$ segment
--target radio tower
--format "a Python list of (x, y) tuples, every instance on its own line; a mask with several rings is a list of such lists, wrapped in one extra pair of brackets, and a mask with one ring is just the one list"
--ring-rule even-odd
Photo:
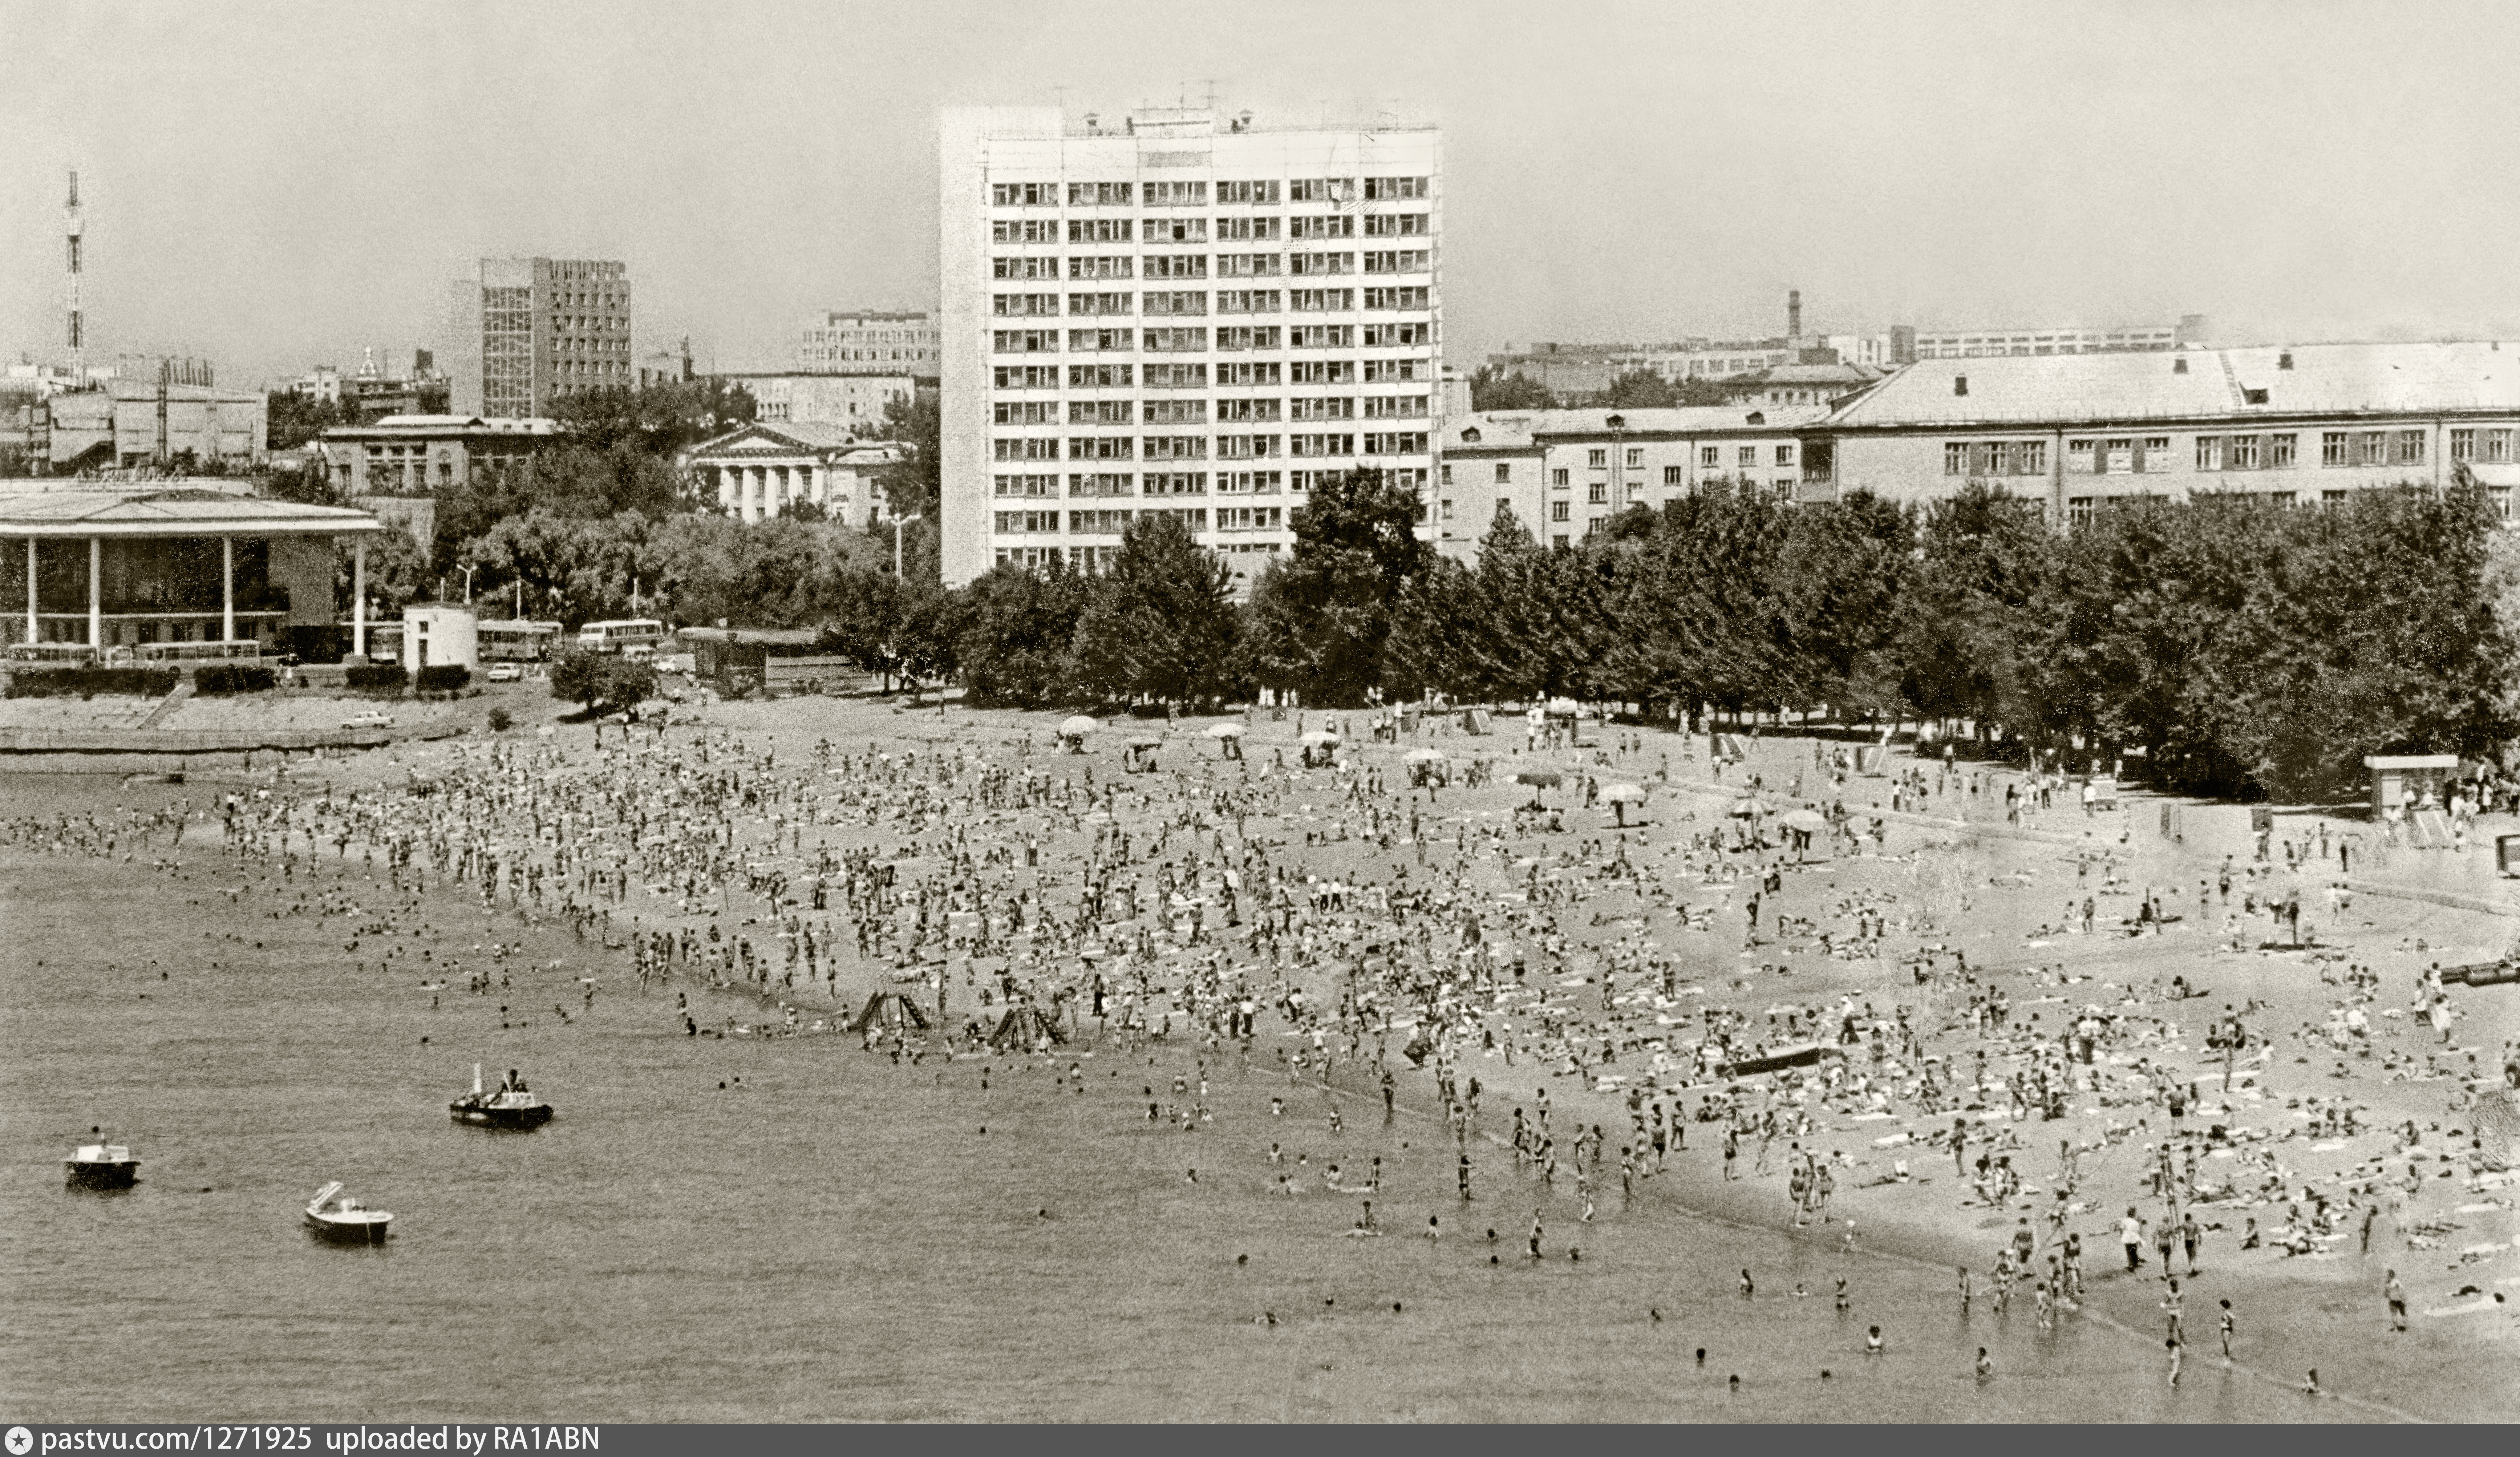
[(78, 192), (78, 174), (74, 170), (69, 173), (68, 201), (66, 205), (67, 264), (67, 337), (74, 376), (83, 380), (83, 327), (80, 295), (83, 226)]

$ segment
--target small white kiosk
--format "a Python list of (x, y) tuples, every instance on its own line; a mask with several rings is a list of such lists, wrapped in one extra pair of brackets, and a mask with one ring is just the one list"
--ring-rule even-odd
[(413, 673), (429, 666), (460, 665), (476, 672), (479, 668), (477, 618), (472, 607), (451, 604), (412, 604), (403, 610), (402, 666)]

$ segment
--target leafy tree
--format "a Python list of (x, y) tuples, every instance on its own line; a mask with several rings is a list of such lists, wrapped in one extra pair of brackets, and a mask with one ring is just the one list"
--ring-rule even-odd
[(606, 387), (576, 391), (562, 397), (554, 407), (554, 416), (588, 449), (606, 453), (621, 447), (668, 462), (681, 451), (757, 418), (757, 403), (746, 388), (718, 378), (653, 384), (645, 387)]
[(345, 400), (330, 402), (285, 390), (266, 393), (266, 426), (267, 447), (272, 450), (293, 449), (320, 435), (326, 429), (358, 424), (357, 406)]
[(668, 558), (655, 539), (656, 525), (641, 515), (626, 512), (609, 518), (565, 517), (537, 510), (501, 521), (470, 547), (469, 559), (481, 565), (484, 582), (495, 596), (521, 582), (526, 612), (549, 615), (568, 625), (632, 615), (634, 587), (643, 611), (669, 593)]
[(1174, 703), (1221, 699), (1230, 689), (1239, 622), (1230, 596), (1231, 570), (1214, 555), (1196, 543), (1177, 513), (1144, 514), (1128, 526), (1109, 574), (1096, 579), (1091, 601), (1078, 625), (1075, 649), (1079, 680), (1089, 691), (1113, 699), (1145, 696)]
[(1980, 723), (2023, 727), (2033, 724), (2025, 660), (2036, 625), (2036, 606), (2047, 590), (2059, 543), (2039, 503), (1973, 480), (1958, 494), (1927, 506), (1917, 524), (1918, 560), (1900, 611), (1902, 693), (1918, 711), (1934, 719), (1970, 718)]
[(606, 658), (602, 654), (571, 649), (559, 652), (551, 660), (548, 673), (551, 696), (556, 700), (578, 703), (590, 709), (604, 698), (607, 686)]
[(1485, 366), (1474, 372), (1470, 380), (1472, 410), (1479, 411), (1544, 410), (1555, 407), (1555, 400), (1543, 386), (1518, 372), (1508, 374), (1496, 366)]
[(301, 504), (323, 506), (341, 506), (349, 503), (333, 484), (329, 472), (310, 467), (274, 470), (265, 478), (262, 493), (268, 498)]
[(1679, 391), (1670, 381), (1652, 371), (1640, 369), (1624, 373), (1613, 379), (1601, 401), (1604, 406), (1614, 409), (1667, 408), (1680, 404)]
[(562, 651), (553, 659), (549, 671), (550, 693), (555, 700), (578, 703), (590, 710), (602, 704), (629, 709), (655, 693), (657, 681), (655, 669), (651, 663), (619, 656), (571, 649)]
[(975, 579), (960, 593), (956, 644), (966, 690), (976, 702), (1037, 708), (1068, 701), (1077, 694), (1072, 644), (1090, 596), (1091, 581), (1059, 559), (1038, 572), (1012, 566), (998, 566)]
[(1245, 646), (1255, 680), (1267, 687), (1299, 692), (1307, 703), (1355, 705), (1381, 681), (1384, 641), (1391, 630), (1391, 606), (1409, 580), (1426, 569), (1435, 554), (1415, 532), (1423, 508), (1417, 492), (1375, 469), (1347, 472), (1319, 483), (1291, 521), (1295, 541), (1289, 559), (1273, 563), (1254, 587)]
[(434, 558), (448, 563), (478, 555), (473, 543), (506, 520), (533, 513), (561, 519), (610, 519), (626, 513), (658, 519), (695, 505), (698, 499), (695, 484), (659, 456), (621, 442), (601, 450), (575, 442), (544, 449), (512, 468), (475, 473), (467, 482), (433, 490), (436, 505)]
[(652, 662), (614, 655), (607, 655), (602, 674), (603, 701), (621, 708), (632, 708), (656, 693), (658, 673)]
[[(909, 401), (897, 398), (887, 401), (879, 437), (902, 445), (902, 458), (882, 469), (877, 478), (890, 515), (896, 518), (920, 514), (929, 524), (938, 521), (941, 496), (941, 411), (935, 395), (915, 389)], [(910, 543), (905, 539), (905, 556)]]
[(1912, 513), (1865, 491), (1839, 501), (1802, 506), (1785, 515), (1786, 536), (1779, 558), (1793, 625), (1794, 662), (1787, 680), (1789, 706), (1805, 707), (1823, 703), (1848, 716), (1905, 716), (1900, 606), (1912, 575), (1914, 535)]
[[(428, 600), (433, 582), (427, 554), (409, 532), (395, 527), (365, 538), (365, 588), (377, 618), (391, 617), (412, 602)], [(334, 602), (336, 613), (347, 615), (352, 608), (354, 578), (358, 573), (353, 547), (345, 542), (335, 550)]]

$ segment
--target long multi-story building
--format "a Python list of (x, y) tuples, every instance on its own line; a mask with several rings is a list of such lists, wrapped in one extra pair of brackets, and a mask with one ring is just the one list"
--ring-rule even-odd
[(2520, 470), (2520, 341), (2323, 344), (1920, 360), (1803, 430), (1801, 500), (1836, 498), (1860, 490), (1897, 501), (1931, 502), (1982, 481), (2042, 502), (2056, 520), (2070, 523), (2119, 498), (2238, 491), (2297, 504), (2331, 504), (2359, 488), (2407, 482), (2441, 484), (2464, 471), (2489, 489), (2506, 521)]
[(838, 426), (870, 438), (883, 431), (887, 409), (896, 402), (907, 407), (916, 395), (916, 382), (910, 374), (834, 373), (811, 372), (790, 374), (728, 373), (711, 377), (729, 385), (742, 387), (754, 397), (758, 422)]
[(1001, 563), (1106, 565), (1131, 520), (1173, 512), (1246, 580), (1292, 542), (1288, 520), (1321, 478), (1370, 465), (1424, 492), (1440, 385), (1441, 145), (1435, 127), (1399, 125), (1268, 128), (1195, 109), (1138, 112), (1116, 126), (1069, 126), (1058, 109), (949, 109), (941, 118), (942, 558), (945, 580), (959, 584)]
[(1654, 508), (1720, 480), (1792, 501), (1802, 491), (1801, 432), (1827, 416), (1824, 405), (1790, 405), (1769, 408), (1746, 406), (1478, 412), (1446, 421), (1440, 434), (1441, 456), (1435, 497), (1436, 547), (1445, 555), (1470, 562), (1502, 507), (1544, 546), (1568, 547), (1600, 530), (1615, 514), (1637, 505)]
[(1889, 362), (1904, 364), (1918, 360), (2089, 353), (2162, 352), (2203, 341), (2208, 324), (2203, 315), (2189, 314), (2175, 325), (2144, 325), (2108, 328), (2058, 326), (1963, 330), (1926, 330), (1904, 326), (1894, 331), (1894, 356)]
[(802, 332), (796, 355), (797, 369), (808, 374), (936, 376), (938, 369), (938, 336), (935, 321), (926, 311), (826, 311), (809, 321)]
[(547, 416), (564, 396), (593, 387), (632, 387), (637, 380), (631, 346), (632, 297), (625, 262), (534, 257), (480, 259), (477, 277), (452, 285), (446, 351), (452, 413), (516, 418)]

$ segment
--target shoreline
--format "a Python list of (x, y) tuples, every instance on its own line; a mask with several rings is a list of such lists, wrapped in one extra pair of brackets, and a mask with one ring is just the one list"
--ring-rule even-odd
[[(1697, 1134), (1695, 1147), (1674, 1157), (1664, 1173), (1642, 1180), (1638, 1198), (1654, 1200), (1698, 1220), (1783, 1236), (1817, 1248), (1834, 1243), (1844, 1232), (1843, 1214), (1854, 1212), (1862, 1231), (1854, 1252), (1862, 1255), (1900, 1261), (1919, 1269), (1948, 1268), (1962, 1262), (1980, 1263), (1994, 1237), (1973, 1226), (1984, 1224), (1990, 1215), (2000, 1225), (2020, 1211), (2018, 1207), (1940, 1207), (1940, 1196), (1917, 1192), (1929, 1178), (1937, 1186), (1941, 1179), (1921, 1167), (1916, 1185), (1872, 1187), (1857, 1184), (1854, 1168), (1843, 1173), (1834, 1212), (1840, 1216), (1813, 1230), (1795, 1230), (1790, 1207), (1781, 1196), (1781, 1178), (1773, 1188), (1762, 1178), (1743, 1178), (1737, 1191), (1700, 1161), (1713, 1160), (1712, 1140), (1720, 1137), (1720, 1125), (1700, 1123), (1688, 1130)], [(2349, 1256), (2316, 1266), (2279, 1263), (2271, 1258), (2245, 1262), (2233, 1258), (2235, 1237), (2228, 1232), (2209, 1239), (2208, 1248), (2220, 1257), (2207, 1263), (2205, 1277), (2216, 1295), (2228, 1293), (2243, 1313), (2243, 1342), (2287, 1352), (2284, 1363), (2268, 1357), (2231, 1368), (2258, 1381), (2290, 1387), (2291, 1381), (2277, 1370), (2303, 1348), (2334, 1350), (2352, 1345), (2344, 1327), (2376, 1310), (2376, 1255), (2369, 1270)], [(2189, 939), (2139, 938), (2062, 942), (2041, 953), (2016, 940), (2009, 945), (1993, 929), (1976, 932), (1993, 945), (1966, 947), (1972, 962), (1990, 982), (2001, 978), (2007, 986), (2018, 984), (2021, 965), (2034, 960), (2070, 964), (2091, 975), (2096, 992), (2097, 979), (2111, 975), (2133, 983), (2145, 976), (2140, 961), (2173, 953), (2208, 952), (2208, 964), (2228, 969), (2214, 978), (2220, 982), (2236, 979), (2252, 984), (2285, 980), (2286, 969), (2307, 964), (2259, 954), (2235, 962)], [(2322, 1373), (2329, 1392), (2378, 1414), (2422, 1421), (2424, 1416), (2362, 1394), (2339, 1392), (2340, 1383), (2362, 1389), (2419, 1391), (2424, 1397), (2415, 1406), (2446, 1408), (2451, 1420), (2487, 1420), (2507, 1413), (2459, 1411), (2458, 1393), (2474, 1391), (2455, 1360), (2423, 1364), (2391, 1359), (2379, 1371), (2362, 1367), (2352, 1374)], [(901, 990), (916, 996), (919, 987), (888, 982), (888, 963), (849, 955), (840, 958), (840, 974), (827, 994), (821, 986), (788, 988), (764, 987), (739, 980), (713, 984), (698, 978), (686, 983), (665, 983), (665, 990), (749, 992), (751, 1004), (767, 1015), (786, 1002), (804, 1009), (829, 999), (828, 1013), (835, 1024), (857, 1009), (869, 991)], [(1626, 1127), (1621, 1094), (1595, 1091), (1588, 1076), (1576, 1085), (1554, 1070), (1554, 1064), (1537, 1059), (1518, 1062), (1512, 1074), (1503, 1074), (1501, 1059), (1491, 1062), (1469, 1052), (1459, 1063), (1462, 1072), (1500, 1082), (1512, 1075), (1553, 1087), (1569, 1113), (1608, 1126)], [(2092, 1245), (2086, 1256), (2092, 1287), (2082, 1313), (2093, 1322), (2141, 1341), (2140, 1324), (2149, 1317), (2141, 1312), (2157, 1290), (2152, 1278), (2135, 1282), (2105, 1272), (2113, 1262), (2104, 1257), (2113, 1247), (2103, 1240)], [(1732, 959), (1724, 954), (1724, 938), (1720, 933), (1709, 943), (1688, 930), (1670, 931), (1666, 905), (1644, 907), (1642, 913), (1647, 932), (1686, 951), (1694, 968), (1690, 976), (1715, 993), (1727, 977), (1747, 977), (1746, 964), (1732, 972), (1723, 970)], [(1930, 836), (1951, 836), (1982, 841), (1998, 840), (2069, 847), (2092, 842), (2041, 831), (2036, 839), (2017, 827), (1980, 825), (1896, 811), (1873, 811), (1890, 823)], [(566, 918), (553, 912), (528, 912), (515, 905), (501, 904), (490, 913), (514, 926), (530, 925), (567, 944), (576, 944), (603, 958), (608, 981), (613, 974), (628, 975), (625, 965), (611, 960), (616, 954), (627, 960), (628, 946), (602, 948), (597, 936), (575, 943)], [(1894, 969), (1896, 958), (1886, 946), (1875, 961), (1819, 967), (1818, 978), (1881, 993), (1886, 987), (1894, 998), (1909, 987), (1891, 987), (1881, 975)], [(460, 888), (450, 890), (451, 878), (431, 870), (425, 917), (444, 927), (482, 909), (477, 897)], [(1908, 874), (1898, 863), (1915, 855), (1918, 845), (1901, 845), (1905, 854), (1877, 861), (1868, 856), (1848, 857), (1823, 868), (1825, 875), (1864, 882)], [(1811, 1140), (1817, 1146), (1838, 1145), (1851, 1148), (1867, 1159), (1878, 1153), (1864, 1136), (1867, 1123), (1843, 1124), (1841, 1115), (1823, 1113)], [(375, 782), (398, 784), (411, 766), (399, 756), (389, 754), (391, 766), (371, 756), (338, 766), (357, 777), (371, 777), (360, 771), (373, 768)], [(1389, 1064), (1402, 1088), (1421, 1095), (1402, 1102), (1416, 1116), (1435, 1119), (1437, 1115), (1418, 1106), (1430, 1075), (1398, 1060)], [(2333, 1294), (2350, 1274), (2357, 1310), (2344, 1321), (2326, 1321), (2321, 1297)], [(731, 897), (720, 919), (738, 934), (762, 919), (759, 910)], [(1481, 1136), (1494, 1145), (1498, 1142), (1492, 1129), (1512, 1099), (1501, 1089), (1490, 1093), (1483, 1116)], [(1373, 1100), (1374, 1094), (1344, 1084), (1360, 1075), (1358, 1064), (1343, 1060), (1342, 1074), (1329, 1085), (1337, 1097)], [(1728, 786), (1677, 777), (1667, 783), (1672, 791), (1718, 796), (1735, 793)], [(1703, 901), (1711, 887), (1676, 877), (1667, 883), (1676, 900)], [(2097, 1179), (2128, 1175), (2124, 1151), (2112, 1148), (2101, 1153)], [(771, 725), (729, 726), (712, 722), (703, 732), (723, 727), (750, 738), (766, 734), (775, 741), (784, 739), (787, 731)], [(2436, 1356), (2472, 1348), (2461, 1343), (2448, 1346), (2409, 1340), (2403, 1344), (2410, 1359), (2421, 1349)], [(2203, 1343), (2195, 1333), (2204, 1323), (2207, 1287), (2199, 1285), (2191, 1309), (2191, 1345)], [(330, 778), (338, 769), (329, 759), (315, 774), (293, 772), (283, 782), (305, 786)], [(1584, 912), (1589, 896), (1554, 906), (1554, 915), (1572, 925)], [(337, 874), (350, 885), (364, 880), (381, 888), (388, 884), (382, 877), (368, 878), (356, 862)], [(939, 742), (933, 734), (911, 735), (907, 722), (878, 737), (916, 740), (924, 747)], [(1410, 747), (1408, 740), (1389, 746), (1372, 746), (1360, 755), (1371, 762)], [(2171, 858), (2189, 867), (2210, 861), (2210, 850), (2190, 850)], [(979, 1012), (985, 1021), (992, 1021), (1001, 1008), (974, 1009), (959, 994), (951, 1011)], [(1191, 1049), (1189, 1042), (1150, 1045), (1180, 1061)], [(1285, 818), (1278, 828), (1282, 842), (1294, 835), (1291, 807), (1275, 812)], [(1757, 955), (1774, 957), (1791, 950), (1781, 942), (1762, 942)], [(1946, 940), (1958, 941), (1960, 933), (1978, 926), (1963, 913)], [(976, 724), (966, 720), (945, 742), (964, 744)], [(906, 842), (909, 837), (889, 825), (878, 829), (876, 838)], [(218, 847), (192, 841), (181, 848), (218, 856)], [(1578, 831), (1581, 836), (1608, 835), (1609, 827), (1587, 824)], [(2171, 1015), (2207, 1013), (2218, 997)], [(338, 873), (319, 858), (310, 868), (329, 879)], [(981, 729), (982, 751), (1004, 732)], [(1464, 791), (1448, 792), (1448, 808), (1465, 799)], [(2201, 1357), (2195, 1365), (2200, 1376), (2219, 1364)], [(2068, 1119), (2063, 1131), (2089, 1127), (2083, 1118)], [(2095, 1209), (2102, 1209), (2111, 1202), (2095, 1193), (2091, 1197)], [(628, 904), (645, 904), (648, 898), (643, 885)], [(2150, 980), (2157, 982), (2170, 968), (2150, 969)], [(657, 927), (679, 923), (685, 918), (670, 916), (658, 919)], [(1717, 1085), (1700, 1082), (1687, 1090), (1702, 1093)], [(991, 1052), (987, 1056), (999, 1058), (1029, 1057), (1025, 1054)], [(1494, 755), (1503, 762), (1522, 758), (1519, 752)], [(187, 869), (198, 874), (202, 862), (187, 857)], [(1448, 866), (1456, 860), (1447, 842), (1444, 859)], [(6, 854), (41, 853), (11, 846)], [(1564, 842), (1552, 837), (1541, 842), (1543, 847)], [(2401, 1266), (2408, 1268), (2411, 1255), (2399, 1257)], [(1674, 827), (1659, 823), (1653, 828), (1666, 833)], [(2336, 1274), (2322, 1280), (2315, 1277), (2332, 1269)], [(1267, 1036), (1280, 1030), (1273, 1018)], [(2122, 818), (2109, 824), (2112, 829), (2129, 823)], [(1055, 770), (1064, 766), (1053, 759), (1046, 766)], [(1371, 1052), (1362, 1054), (1362, 1063), (1372, 1065)], [(1485, 1076), (1493, 1069), (1501, 1073), (1495, 1080)], [(2249, 1110), (2261, 1116), (2275, 1110)], [(722, 717), (728, 711), (721, 706), (712, 717)], [(1607, 940), (1608, 933), (1586, 939)], [(1571, 965), (1556, 970), (1569, 973), (1578, 969)], [(1808, 992), (1788, 991), (1784, 995), (1805, 996)], [(2077, 1094), (2076, 1105), (2088, 1101)], [(2153, 1006), (2140, 1000), (2131, 1005)]]

